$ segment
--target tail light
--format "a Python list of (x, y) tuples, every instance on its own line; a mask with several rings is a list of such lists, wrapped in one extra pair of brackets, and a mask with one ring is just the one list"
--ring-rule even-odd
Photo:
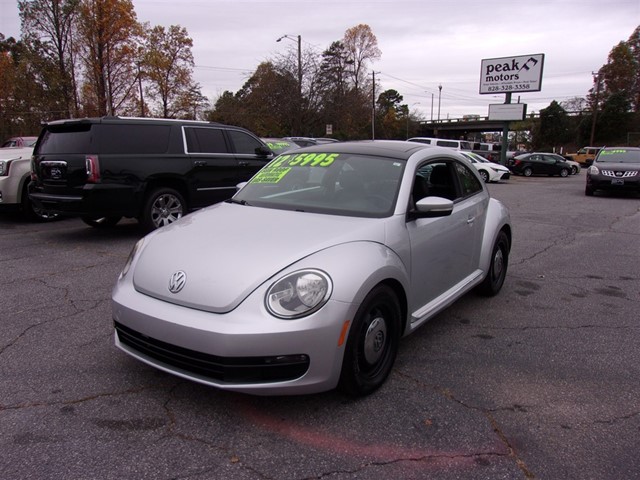
[(514, 160), (514, 165), (516, 166), (520, 164), (521, 162), (521, 160), (516, 160), (518, 159)]
[(85, 158), (86, 169), (87, 181), (89, 183), (100, 183), (100, 172), (98, 156), (96, 155), (87, 155)]

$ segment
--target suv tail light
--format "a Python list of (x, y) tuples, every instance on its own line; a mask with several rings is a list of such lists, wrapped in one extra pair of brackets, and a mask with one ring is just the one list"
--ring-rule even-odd
[(100, 180), (100, 172), (98, 156), (96, 155), (87, 155), (85, 158), (86, 169), (87, 181), (89, 183), (98, 183)]

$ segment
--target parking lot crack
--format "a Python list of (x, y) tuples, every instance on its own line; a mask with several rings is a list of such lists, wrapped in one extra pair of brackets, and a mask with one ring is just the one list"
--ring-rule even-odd
[(492, 410), (486, 409), (472, 405), (456, 397), (454, 393), (449, 389), (434, 385), (425, 383), (418, 379), (402, 372), (396, 371), (402, 377), (415, 383), (424, 388), (427, 388), (433, 391), (467, 409), (481, 413), (486, 417), (494, 432), (497, 436), (501, 443), (506, 449), (508, 453), (507, 456), (513, 460), (517, 466), (523, 473), (526, 479), (531, 479), (536, 478), (532, 471), (528, 468), (524, 461), (519, 456), (517, 452), (493, 415)]

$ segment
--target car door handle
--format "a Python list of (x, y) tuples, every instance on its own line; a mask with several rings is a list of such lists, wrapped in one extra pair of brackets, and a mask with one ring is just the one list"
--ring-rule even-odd
[(250, 164), (249, 162), (245, 161), (239, 161), (239, 166), (246, 167), (244, 166), (249, 166)]
[(207, 162), (203, 160), (198, 160), (194, 161), (194, 166), (198, 167), (202, 167), (207, 165)]
[(472, 224), (475, 220), (475, 216), (471, 217), (468, 217), (467, 222), (467, 224)]

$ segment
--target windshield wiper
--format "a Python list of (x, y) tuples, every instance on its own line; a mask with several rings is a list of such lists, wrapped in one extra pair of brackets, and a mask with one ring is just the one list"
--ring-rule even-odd
[(231, 203), (246, 206), (252, 206), (245, 200), (240, 200), (232, 198), (225, 200), (226, 203)]

